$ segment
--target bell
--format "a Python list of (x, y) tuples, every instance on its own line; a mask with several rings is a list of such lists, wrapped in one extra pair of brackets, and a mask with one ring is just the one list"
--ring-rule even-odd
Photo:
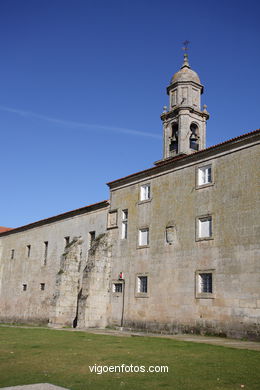
[(193, 141), (197, 141), (198, 138), (196, 134), (194, 133), (192, 133), (190, 137), (190, 140)]

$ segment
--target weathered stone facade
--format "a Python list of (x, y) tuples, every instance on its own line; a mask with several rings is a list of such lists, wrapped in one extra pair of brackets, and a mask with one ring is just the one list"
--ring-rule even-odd
[[(90, 232), (95, 232), (96, 236), (106, 231), (107, 213), (109, 203), (106, 201), (54, 217), (1, 234), (0, 241), (1, 260), (0, 265), (0, 321), (9, 322), (50, 323), (54, 325), (68, 325), (72, 326), (77, 314), (77, 297), (81, 288), (83, 270), (85, 266), (90, 245)], [(65, 236), (69, 238), (67, 245)], [(47, 252), (45, 243), (48, 243)]]
[(164, 131), (164, 150), (163, 159), (155, 163), (154, 167), (110, 183), (110, 201), (106, 201), (16, 229), (0, 232), (0, 321), (5, 322), (18, 322), (47, 323), (51, 326), (95, 327), (120, 326), (157, 331), (206, 333), (260, 339), (260, 218), (259, 185), (260, 129), (215, 146), (205, 149), (206, 120), (209, 116), (205, 108), (201, 111), (200, 98), (203, 88), (197, 74), (191, 70), (186, 55), (183, 66), (173, 77), (167, 91), (169, 95), (169, 111), (166, 106), (162, 116)]
[[(197, 332), (201, 331), (234, 336), (243, 334), (259, 336), (260, 312), (260, 257), (259, 238), (260, 234), (259, 217), (259, 194), (257, 190), (260, 151), (259, 146), (260, 132), (235, 143), (224, 145), (218, 149), (206, 150), (149, 170), (111, 183), (111, 209), (118, 210), (119, 215), (128, 208), (129, 221), (128, 238), (120, 240), (122, 224), (119, 220), (117, 238), (113, 248), (113, 280), (122, 270), (125, 280), (125, 326), (157, 330)], [(200, 273), (212, 273), (213, 292), (206, 296), (198, 296), (196, 276)], [(210, 237), (199, 238), (197, 222), (201, 216), (212, 216), (212, 233)], [(198, 167), (212, 166), (212, 181), (209, 185), (197, 186)], [(141, 295), (137, 293), (137, 281), (138, 275), (148, 276), (148, 292)], [(149, 243), (143, 246), (138, 244), (138, 230), (144, 227), (149, 228)], [(150, 200), (140, 201), (140, 186), (147, 183), (150, 185)], [(166, 233), (170, 226), (172, 241), (168, 243)], [(117, 316), (111, 322), (119, 324)]]

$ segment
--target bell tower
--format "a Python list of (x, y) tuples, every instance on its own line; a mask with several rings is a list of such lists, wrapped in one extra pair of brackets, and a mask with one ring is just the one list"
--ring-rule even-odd
[(190, 154), (205, 148), (206, 144), (206, 122), (209, 117), (209, 114), (206, 109), (206, 105), (203, 106), (203, 110), (201, 110), (201, 95), (203, 92), (203, 87), (196, 72), (191, 69), (188, 61), (187, 46), (187, 40), (185, 44), (184, 62), (180, 70), (174, 74), (167, 89), (167, 93), (169, 96), (169, 110), (165, 105), (161, 118), (163, 122), (164, 144), (163, 159), (182, 154)]

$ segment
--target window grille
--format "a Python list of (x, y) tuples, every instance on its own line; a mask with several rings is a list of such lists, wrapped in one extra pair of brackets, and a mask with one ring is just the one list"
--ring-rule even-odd
[(138, 292), (141, 293), (147, 293), (148, 289), (148, 280), (147, 276), (138, 276)]
[(199, 292), (202, 293), (211, 293), (213, 292), (212, 287), (212, 273), (203, 273), (199, 274)]
[(123, 285), (122, 283), (114, 283), (113, 286), (113, 292), (118, 293), (122, 293)]

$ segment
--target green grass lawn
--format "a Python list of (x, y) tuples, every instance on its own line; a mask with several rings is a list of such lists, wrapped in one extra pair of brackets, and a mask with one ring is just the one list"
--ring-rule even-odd
[[(231, 389), (260, 390), (260, 353), (256, 351), (240, 350), (230, 348), (158, 338), (142, 337), (120, 337), (90, 334), (83, 332), (74, 332), (32, 328), (22, 328), (0, 327), (0, 387), (15, 385), (46, 382), (69, 388), (73, 390), (120, 389), (138, 389), (209, 390), (226, 390)], [(101, 375), (91, 373), (89, 367), (96, 364), (104, 366), (127, 365), (159, 366), (166, 365), (170, 368), (168, 373), (105, 373)]]

